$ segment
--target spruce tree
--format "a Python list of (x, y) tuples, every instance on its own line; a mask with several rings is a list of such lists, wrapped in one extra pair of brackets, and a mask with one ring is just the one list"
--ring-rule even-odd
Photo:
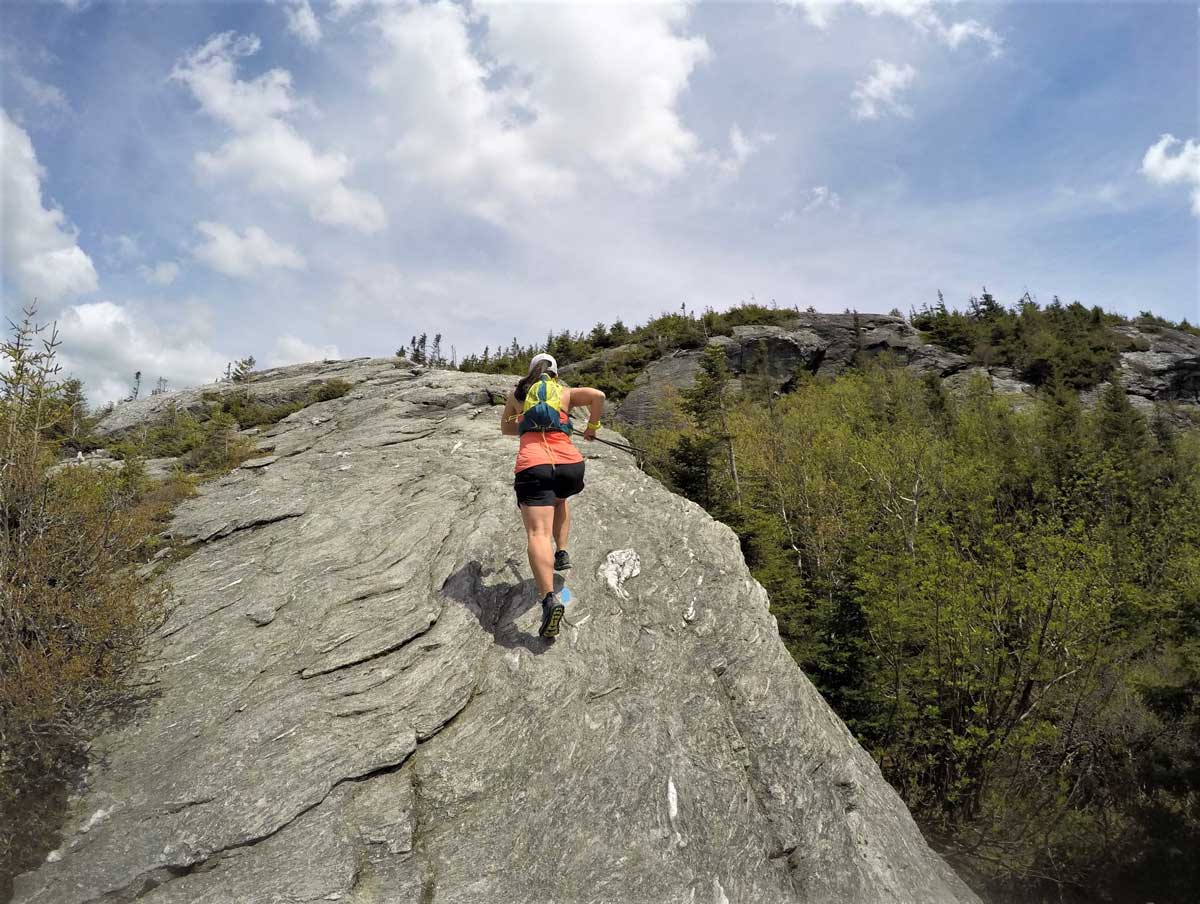
[(700, 369), (692, 386), (684, 392), (685, 407), (694, 419), (700, 432), (715, 444), (723, 445), (727, 450), (728, 465), (735, 496), (740, 502), (741, 492), (732, 440), (729, 432), (727, 414), (727, 404), (730, 376), (724, 348), (716, 343), (705, 347), (700, 359)]

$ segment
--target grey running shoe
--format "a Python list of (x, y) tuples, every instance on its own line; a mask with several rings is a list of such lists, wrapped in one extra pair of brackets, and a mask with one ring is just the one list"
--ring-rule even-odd
[(564, 571), (570, 569), (572, 565), (569, 554), (565, 549), (556, 551), (554, 558), (554, 571)]
[(565, 610), (563, 603), (558, 599), (555, 593), (549, 592), (543, 599), (541, 604), (542, 610), (542, 619), (539, 631), (539, 636), (550, 638), (557, 636), (561, 620)]

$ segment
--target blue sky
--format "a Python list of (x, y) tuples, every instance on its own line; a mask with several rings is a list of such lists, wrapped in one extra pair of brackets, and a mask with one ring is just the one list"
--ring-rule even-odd
[(724, 307), (749, 298), (823, 310), (905, 311), (937, 297), (959, 304), (985, 286), (1007, 303), (1024, 293), (1200, 321), (1200, 18), (1194, 3), (934, 3), (929, 0), (807, 0), (710, 4), (384, 3), (363, 0), (189, 3), (5, 2), (0, 52), (0, 104), (3, 108), (3, 299), (8, 316), (36, 295), (44, 318), (59, 322), (65, 362), (97, 402), (123, 395), (134, 370), (177, 386), (210, 381), (230, 359), (253, 354), (261, 364), (391, 353), (417, 331), (440, 332), (460, 352), (619, 319), (631, 324), (678, 305)]

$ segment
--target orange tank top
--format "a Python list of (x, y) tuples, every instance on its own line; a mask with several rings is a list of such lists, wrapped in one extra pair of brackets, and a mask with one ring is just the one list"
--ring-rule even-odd
[[(557, 431), (544, 432), (532, 430), (520, 435), (518, 452), (514, 472), (518, 472), (539, 465), (554, 465), (583, 462), (583, 457), (568, 435)], [(564, 410), (561, 414), (561, 420), (566, 423), (569, 415)]]

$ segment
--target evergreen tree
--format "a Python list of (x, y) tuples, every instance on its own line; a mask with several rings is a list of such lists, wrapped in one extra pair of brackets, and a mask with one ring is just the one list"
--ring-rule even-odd
[(726, 450), (730, 477), (736, 498), (740, 498), (741, 492), (732, 440), (728, 429), (727, 404), (730, 376), (724, 348), (714, 343), (706, 346), (700, 360), (700, 369), (691, 387), (684, 392), (685, 406), (694, 419), (698, 430), (711, 441), (713, 448), (724, 446)]
[(83, 437), (88, 431), (87, 401), (84, 393), (82, 381), (73, 377), (65, 380), (57, 386), (54, 394), (55, 400), (62, 413), (47, 430), (47, 438), (69, 444)]
[(741, 380), (744, 395), (753, 402), (771, 407), (773, 401), (773, 393), (769, 367), (769, 354), (767, 341), (758, 341), (755, 346)]
[(1098, 428), (1101, 447), (1125, 462), (1131, 463), (1138, 459), (1146, 448), (1148, 432), (1145, 418), (1134, 407), (1119, 378), (1114, 378), (1105, 388), (1100, 397)]
[(232, 380), (235, 382), (244, 382), (248, 380), (256, 364), (255, 358), (252, 355), (237, 361), (232, 372)]

